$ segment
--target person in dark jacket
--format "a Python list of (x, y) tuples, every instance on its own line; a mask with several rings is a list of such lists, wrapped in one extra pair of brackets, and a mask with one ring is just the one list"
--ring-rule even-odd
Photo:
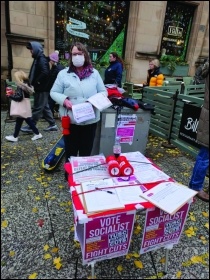
[(189, 185), (190, 188), (196, 191), (198, 191), (197, 196), (199, 198), (204, 201), (209, 202), (209, 194), (203, 191), (203, 185), (205, 178), (207, 170), (209, 167), (209, 57), (202, 68), (202, 76), (205, 80), (205, 90), (204, 103), (201, 112), (197, 129), (197, 140), (201, 147), (196, 159)]
[(119, 87), (122, 87), (122, 82), (121, 84), (122, 78), (123, 68), (124, 68), (122, 59), (119, 56), (116, 52), (111, 52), (109, 56), (109, 60), (110, 64), (109, 65), (105, 71), (105, 75), (104, 84), (115, 84)]
[[(205, 82), (205, 80), (202, 75), (202, 69), (203, 65), (202, 65), (198, 66), (198, 67), (195, 72), (193, 84), (195, 85), (204, 84)], [(206, 59), (204, 59), (203, 63), (206, 64), (204, 63), (208, 60)]]
[[(46, 88), (46, 92), (47, 90), (50, 94), (50, 91), (56, 79), (59, 72), (65, 68), (64, 66), (59, 63), (59, 53), (57, 50), (49, 55), (49, 62), (51, 67), (48, 79), (48, 82)], [(49, 93), (49, 98), (48, 100), (49, 106), (52, 112), (52, 113), (54, 117), (55, 105), (56, 103), (51, 97)]]
[[(35, 124), (39, 121), (39, 119), (43, 116), (45, 120), (49, 123), (49, 126), (43, 130), (48, 131), (56, 131), (58, 129), (50, 109), (48, 103), (49, 92), (46, 91), (46, 82), (48, 78), (50, 69), (49, 66), (49, 62), (47, 58), (43, 52), (43, 48), (41, 44), (37, 42), (31, 42), (27, 44), (27, 49), (29, 49), (34, 60), (30, 70), (29, 77), (31, 84), (34, 88), (34, 106), (32, 112), (32, 118)], [(22, 132), (31, 132), (31, 128), (28, 126), (20, 128)]]
[[(30, 98), (30, 95), (33, 94), (34, 90), (33, 86), (31, 86), (30, 82), (25, 72), (20, 70), (21, 71), (16, 71), (14, 75), (17, 83), (17, 88), (15, 92), (16, 93), (8, 94), (6, 95), (12, 100), (19, 102), (24, 98)], [(42, 138), (42, 134), (40, 133), (39, 132), (34, 123), (31, 117), (26, 118), (18, 117), (16, 119), (15, 130), (13, 135), (10, 135), (5, 137), (8, 141), (12, 142), (16, 142), (18, 141), (18, 137), (21, 127), (21, 126), (25, 119), (25, 121), (34, 133), (35, 135), (30, 139), (33, 141)]]

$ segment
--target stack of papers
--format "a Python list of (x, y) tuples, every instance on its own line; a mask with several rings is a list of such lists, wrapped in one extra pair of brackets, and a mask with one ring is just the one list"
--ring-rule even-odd
[(99, 179), (110, 178), (110, 176), (108, 172), (106, 161), (106, 159), (104, 155), (95, 155), (97, 156), (85, 157), (70, 157), (70, 161), (72, 169), (73, 179), (72, 181), (76, 184), (79, 184), (85, 181), (95, 180)]
[(89, 102), (95, 107), (99, 110), (102, 111), (110, 107), (111, 105), (112, 107), (112, 103), (111, 102), (103, 92), (100, 92), (96, 94), (90, 97), (89, 97), (87, 101)]
[[(103, 154), (89, 157), (71, 157), (70, 160), (72, 168), (73, 177), (73, 181), (76, 185), (76, 191), (84, 207), (86, 214), (96, 212), (100, 212), (113, 209), (123, 209), (128, 204), (136, 204), (148, 201), (164, 211), (172, 215), (177, 212), (180, 208), (194, 197), (197, 193), (196, 191), (192, 190), (185, 186), (174, 181), (166, 174), (157, 168), (143, 155), (139, 152), (124, 153), (124, 154), (134, 168), (134, 175), (127, 177), (111, 177), (108, 172), (107, 168), (106, 159)], [(148, 190), (146, 186), (151, 183), (157, 183), (152, 189)]]
[(114, 209), (118, 209), (125, 208), (125, 204), (136, 204), (148, 201), (139, 196), (144, 192), (142, 191), (148, 190), (143, 186), (139, 185), (139, 183), (133, 175), (132, 179), (127, 181), (122, 181), (121, 177), (108, 179), (85, 182), (81, 183), (81, 188), (77, 186), (76, 188), (79, 195), (82, 203), (87, 213), (104, 211)]
[(160, 170), (152, 164), (152, 162), (147, 159), (144, 155), (137, 151), (138, 152), (122, 153), (123, 156), (124, 154), (134, 169), (135, 178), (136, 177), (140, 184), (145, 184), (157, 182), (162, 181), (167, 181), (171, 178), (170, 177), (162, 171)]
[(192, 198), (197, 194), (197, 192), (187, 187), (176, 182), (165, 182), (159, 184), (151, 189), (141, 194), (141, 196), (159, 208), (173, 216), (174, 212), (175, 213), (185, 204)]
[(106, 180), (101, 180), (89, 182), (83, 182), (82, 185), (82, 191), (84, 192), (83, 197), (84, 195), (84, 202), (86, 210), (86, 213), (96, 212), (109, 210), (111, 209), (115, 209), (124, 208), (124, 204), (120, 202), (120, 201), (115, 189), (105, 189), (113, 185), (112, 179), (108, 179)]

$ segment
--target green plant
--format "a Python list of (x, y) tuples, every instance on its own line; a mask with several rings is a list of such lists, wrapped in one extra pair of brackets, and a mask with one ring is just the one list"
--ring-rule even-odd
[[(98, 60), (97, 60), (93, 62), (92, 63), (94, 68), (96, 68), (99, 72), (102, 67), (104, 68), (107, 68), (109, 66), (109, 62), (102, 61)], [(128, 69), (130, 65), (130, 63), (126, 61), (123, 59), (122, 58), (124, 67), (125, 70), (129, 70)]]
[(105, 61), (101, 62), (99, 61), (101, 60), (96, 60), (92, 62), (94, 68), (98, 70), (99, 72), (103, 66), (104, 67), (107, 68), (109, 64), (104, 62)]
[(61, 65), (65, 66), (63, 67), (68, 67), (69, 65), (69, 60), (65, 59), (60, 59), (59, 61)]
[(183, 58), (182, 57), (178, 57), (167, 55), (163, 55), (162, 57), (161, 55), (160, 62), (161, 66), (166, 67), (171, 71), (172, 74), (176, 69), (178, 65), (182, 66), (184, 65), (188, 65), (187, 61), (183, 60)]

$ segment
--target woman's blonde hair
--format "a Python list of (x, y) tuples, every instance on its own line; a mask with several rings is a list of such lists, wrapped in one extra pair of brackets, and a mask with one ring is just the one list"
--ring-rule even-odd
[(160, 63), (158, 59), (154, 59), (150, 61), (155, 65), (153, 66), (157, 67), (155, 68), (160, 67)]
[(28, 83), (29, 80), (27, 75), (24, 71), (20, 70), (18, 72), (17, 70), (14, 74), (14, 78), (15, 77), (17, 83), (21, 83), (26, 82)]

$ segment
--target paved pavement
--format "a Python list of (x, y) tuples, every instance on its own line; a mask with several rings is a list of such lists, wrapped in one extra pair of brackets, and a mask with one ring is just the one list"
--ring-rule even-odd
[[(1, 115), (1, 225), (1, 279), (91, 279), (91, 267), (82, 265), (81, 251), (78, 243), (74, 241), (73, 212), (68, 186), (64, 180), (63, 169), (63, 161), (55, 173), (46, 173), (41, 166), (42, 160), (61, 135), (60, 120), (56, 120), (60, 130), (56, 132), (44, 132), (43, 130), (48, 124), (43, 121), (38, 122), (38, 127), (43, 135), (43, 139), (31, 141), (32, 135), (20, 133), (18, 143), (11, 143), (6, 141), (4, 136), (12, 134), (15, 122), (7, 122), (7, 112), (2, 110)], [(138, 215), (136, 231), (133, 235), (128, 257), (120, 257), (95, 263), (95, 271), (96, 279), (205, 279), (209, 279), (209, 231), (208, 224), (209, 204), (195, 199), (191, 206), (184, 231), (188, 229), (190, 233), (189, 237), (183, 232), (180, 242), (170, 251), (167, 274), (164, 276), (164, 248), (138, 256), (141, 243), (141, 232), (139, 228), (144, 226), (144, 215)], [(152, 159), (164, 172), (181, 183), (187, 185), (194, 163), (194, 158), (177, 149), (172, 150), (161, 147), (163, 140), (159, 138), (150, 136), (147, 145), (146, 156)], [(56, 258), (60, 258), (61, 268), (56, 269)], [(138, 268), (133, 261), (141, 261), (143, 268)], [(209, 178), (205, 178), (205, 187), (208, 191)]]

